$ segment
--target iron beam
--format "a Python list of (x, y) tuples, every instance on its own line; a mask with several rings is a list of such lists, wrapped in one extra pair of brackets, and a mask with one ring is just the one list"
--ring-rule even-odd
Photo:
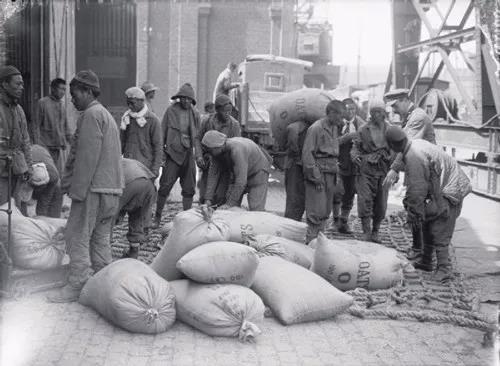
[(469, 28), (441, 36), (439, 36), (415, 43), (398, 48), (396, 52), (399, 53), (403, 53), (411, 51), (425, 47), (441, 44), (454, 40), (459, 40), (461, 43), (469, 41), (473, 39), (475, 34), (475, 27), (471, 27)]

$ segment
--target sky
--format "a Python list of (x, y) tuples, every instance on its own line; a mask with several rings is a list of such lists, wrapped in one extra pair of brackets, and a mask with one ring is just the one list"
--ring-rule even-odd
[[(328, 20), (332, 24), (333, 30), (332, 34), (333, 40), (333, 64), (341, 66), (341, 84), (354, 84), (357, 80), (357, 65), (359, 53), (360, 75), (360, 83), (365, 84), (385, 82), (388, 74), (392, 56), (392, 37), (391, 0), (324, 0), (315, 2), (314, 19)], [(457, 0), (454, 11), (450, 15), (450, 23), (458, 24), (470, 0)], [(446, 10), (451, 0), (439, 0), (438, 4), (442, 12)], [(437, 14), (430, 10), (427, 14), (433, 24), (437, 24)], [(424, 26), (422, 35), (423, 39), (428, 37)]]

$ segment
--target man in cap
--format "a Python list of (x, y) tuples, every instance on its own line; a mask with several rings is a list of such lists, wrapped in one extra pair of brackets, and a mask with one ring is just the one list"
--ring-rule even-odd
[(98, 76), (92, 70), (85, 70), (77, 73), (70, 83), (70, 92), (75, 109), (82, 112), (77, 121), (77, 127), (61, 185), (64, 192), (68, 193), (72, 203), (65, 234), (70, 260), (67, 285), (48, 299), (53, 302), (69, 302), (78, 300), (81, 289), (93, 271), (95, 273), (111, 262), (110, 234), (124, 184), (121, 162), (120, 136), (118, 127), (113, 117), (97, 100), (100, 93), (100, 86)]
[(357, 166), (352, 162), (350, 153), (352, 146), (352, 141), (355, 136), (357, 131), (366, 123), (361, 117), (357, 115), (358, 109), (356, 102), (352, 98), (347, 98), (342, 101), (346, 108), (346, 115), (344, 119), (344, 124), (341, 130), (341, 134), (343, 143), (339, 143), (339, 169), (341, 189), (342, 194), (335, 194), (333, 206), (333, 213), (334, 223), (338, 231), (342, 233), (348, 234), (352, 233), (348, 221), (353, 204), (356, 191), (355, 185), (357, 173)]
[(155, 179), (159, 174), (159, 168), (161, 167), (163, 155), (163, 147), (162, 130), (160, 121), (154, 113), (150, 111), (145, 101), (145, 94), (141, 88), (137, 87), (130, 87), (125, 92), (128, 109), (121, 118), (120, 130), (122, 151), (124, 158), (134, 159), (139, 161), (147, 167), (153, 174)]
[[(34, 166), (33, 173), (29, 183), (33, 188), (32, 198), (36, 200), (36, 215), (56, 218), (60, 218), (63, 200), (63, 196), (60, 183), (60, 175), (57, 169), (54, 161), (48, 150), (44, 147), (40, 145), (35, 144), (31, 146), (33, 166)], [(27, 204), (21, 204), (21, 210), (27, 217)]]
[(390, 124), (386, 120), (385, 102), (376, 100), (370, 103), (370, 118), (367, 124), (361, 127), (353, 141), (353, 146), (351, 152), (352, 161), (358, 166), (359, 174), (356, 178), (356, 189), (358, 197), (358, 215), (362, 220), (363, 240), (380, 243), (379, 232), (380, 225), (385, 216), (387, 207), (388, 191), (383, 185), (383, 181), (393, 159), (393, 155), (386, 140), (385, 133)]
[(301, 221), (305, 210), (305, 189), (304, 176), (302, 164), (302, 151), (308, 127), (306, 123), (302, 121), (297, 121), (288, 125), (286, 129), (286, 153), (284, 169), (285, 171), (285, 182), (286, 200), (284, 216), (297, 221)]
[[(28, 184), (32, 171), (32, 162), (30, 138), (28, 132), (26, 118), (23, 109), (18, 103), (22, 95), (24, 88), (23, 79), (19, 70), (13, 66), (8, 65), (0, 68), (0, 204), (7, 202), (9, 195), (13, 196), (16, 200), (16, 204), (20, 205), (21, 198), (19, 192), (22, 186)], [(8, 165), (7, 158), (11, 159), (12, 175), (10, 193), (8, 189)]]
[[(161, 220), (162, 212), (168, 196), (177, 179), (180, 179), (183, 209), (188, 210), (191, 208), (195, 192), (196, 176), (196, 169), (193, 149), (198, 150), (199, 146), (196, 142), (197, 133), (200, 124), (199, 119), (199, 114), (193, 106), (196, 104), (194, 88), (189, 83), (185, 83), (171, 99), (177, 101), (168, 107), (162, 120), (163, 144), (166, 156), (162, 174), (160, 180), (160, 186), (157, 200), (154, 227), (159, 227)], [(196, 155), (200, 161), (203, 159), (201, 153), (196, 150)]]
[[(402, 122), (401, 126), (410, 140), (417, 139), (423, 139), (433, 144), (436, 144), (434, 129), (430, 118), (423, 109), (416, 106), (409, 100), (409, 89), (396, 89), (385, 94), (388, 105), (392, 106), (394, 113), (400, 115)], [(413, 242), (412, 247), (407, 254), (408, 259), (417, 259), (421, 256), (423, 243), (421, 222), (414, 221), (412, 225), (412, 232)], [(404, 163), (402, 158), (402, 154), (397, 154), (395, 159), (383, 183), (387, 188), (393, 185), (397, 180), (400, 172), (404, 170)]]
[[(157, 116), (151, 111), (145, 101), (145, 94), (141, 88), (135, 87), (130, 87), (125, 93), (127, 100), (127, 105), (129, 108), (122, 117), (120, 126), (121, 142), (123, 157), (139, 161), (146, 166), (153, 175), (152, 180), (159, 176), (159, 170), (161, 166), (163, 157), (163, 143), (161, 123)], [(152, 226), (150, 213), (147, 217), (145, 224), (145, 233)]]
[(231, 61), (227, 66), (219, 75), (216, 81), (213, 94), (213, 101), (215, 102), (216, 97), (220, 94), (225, 94), (223, 95), (229, 96), (230, 90), (239, 87), (240, 83), (232, 81), (235, 73), (237, 69), (237, 65)]
[(119, 216), (123, 216), (128, 212), (128, 226), (127, 239), (129, 242), (129, 249), (123, 254), (122, 258), (132, 258), (137, 259), (139, 255), (140, 245), (146, 241), (145, 229), (148, 221), (151, 216), (151, 207), (154, 201), (155, 195), (155, 189), (153, 181), (154, 175), (147, 167), (138, 160), (123, 158), (121, 162), (124, 174), (125, 187), (119, 203)]
[(72, 135), (66, 114), (65, 106), (62, 100), (66, 92), (66, 80), (57, 78), (51, 81), (50, 88), (50, 95), (40, 99), (37, 104), (37, 112), (33, 124), (33, 143), (45, 146), (48, 150), (56, 164), (59, 174), (62, 174), (65, 164), (65, 160), (63, 152), (71, 142)]
[(396, 126), (390, 126), (386, 132), (386, 137), (391, 149), (403, 155), (407, 188), (405, 197), (403, 202), (407, 211), (410, 222), (415, 221), (423, 222), (423, 232), (425, 240), (422, 259), (414, 264), (415, 268), (427, 271), (432, 271), (432, 257), (435, 250), (437, 259), (437, 269), (433, 276), (434, 280), (444, 282), (451, 278), (451, 264), (449, 256), (449, 247), (454, 230), (456, 220), (460, 215), (463, 199), (472, 189), (469, 179), (462, 170), (455, 159), (448, 155), (439, 147), (423, 139), (409, 139), (404, 130)]
[(256, 143), (249, 139), (241, 137), (228, 138), (222, 133), (216, 130), (212, 130), (205, 133), (202, 143), (212, 157), (212, 162), (210, 165), (205, 196), (205, 203), (210, 207), (214, 201), (217, 184), (220, 180), (220, 176), (223, 171), (228, 170), (231, 174), (231, 180), (225, 196), (226, 200), (224, 205), (229, 207), (240, 206), (244, 193), (248, 194), (247, 199), (250, 211), (264, 211), (267, 194), (268, 180), (271, 164), (271, 157), (264, 152)]
[(145, 102), (150, 112), (155, 113), (152, 104), (156, 92), (159, 88), (155, 86), (152, 82), (148, 81), (146, 81), (141, 85), (141, 89), (144, 91), (145, 95)]
[[(197, 157), (196, 161), (198, 166), (202, 171), (201, 178), (198, 183), (200, 203), (204, 203), (207, 180), (209, 167), (211, 163), (210, 154), (202, 152), (201, 142), (206, 132), (213, 130), (221, 132), (229, 138), (236, 137), (241, 137), (241, 131), (239, 123), (230, 115), (232, 108), (231, 101), (228, 96), (221, 94), (215, 99), (215, 113), (208, 116), (208, 119), (202, 121), (200, 129), (197, 138), (197, 143), (200, 143), (200, 148), (197, 149), (197, 153), (203, 155)], [(224, 195), (227, 190), (230, 176), (228, 171), (222, 171), (217, 185), (213, 202), (218, 205), (225, 198)]]
[(324, 230), (326, 222), (332, 210), (332, 205), (336, 186), (338, 182), (339, 130), (343, 123), (343, 117), (345, 114), (345, 106), (341, 101), (335, 100), (328, 103), (326, 110), (326, 117), (315, 122), (308, 128), (302, 151), (302, 163), (305, 180), (305, 208), (308, 227), (306, 237), (306, 243), (317, 237), (320, 231)]

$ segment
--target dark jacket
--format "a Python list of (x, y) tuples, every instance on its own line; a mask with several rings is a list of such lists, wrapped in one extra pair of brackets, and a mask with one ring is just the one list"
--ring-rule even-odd
[[(353, 140), (353, 146), (351, 150), (351, 156), (352, 160), (356, 160), (359, 156), (361, 159), (361, 163), (359, 166), (359, 170), (360, 174), (365, 174), (379, 176), (385, 176), (389, 169), (390, 165), (393, 160), (394, 156), (389, 147), (384, 137), (384, 146), (377, 146), (373, 141), (370, 130), (373, 128), (371, 123), (367, 123), (359, 129), (357, 135)], [(386, 121), (382, 133), (385, 133), (385, 130), (390, 126)]]
[[(357, 169), (355, 165), (352, 161), (350, 153), (353, 144), (352, 139), (353, 135), (350, 136), (345, 143), (339, 145), (339, 173), (344, 176), (357, 175)], [(354, 119), (353, 124), (355, 131), (359, 131), (359, 130), (366, 122), (360, 117), (356, 115)], [(342, 128), (342, 136), (346, 136), (348, 132), (346, 123)]]
[(52, 158), (50, 154), (46, 148), (40, 145), (35, 144), (31, 146), (32, 154), (33, 164), (38, 163), (44, 163), (46, 167), (50, 178), (49, 183), (57, 182), (60, 178), (59, 173)]
[[(201, 152), (199, 151), (201, 148), (197, 141), (197, 132), (200, 124), (199, 113), (192, 107), (186, 110), (181, 107), (180, 103), (177, 102), (168, 107), (162, 121), (162, 126), (164, 146), (165, 153), (175, 162), (181, 166), (189, 152), (192, 153), (194, 148), (196, 152), (196, 156), (201, 156)], [(179, 119), (183, 114), (189, 118), (189, 130), (187, 134), (182, 133)]]
[[(32, 163), (31, 148), (30, 138), (28, 132), (26, 118), (22, 107), (14, 101), (4, 92), (0, 90), (0, 156), (8, 154), (12, 154), (12, 170), (14, 175), (21, 175), (27, 172)], [(6, 177), (8, 174), (6, 167), (6, 160), (0, 158), (0, 176)]]
[(126, 130), (120, 130), (121, 144), (124, 158), (135, 159), (143, 164), (157, 177), (159, 173), (159, 169), (162, 165), (163, 153), (163, 140), (161, 124), (158, 118), (155, 114), (148, 110), (144, 117), (147, 122), (142, 128), (138, 125), (135, 118), (130, 117), (130, 124), (126, 126)]
[(80, 202), (87, 197), (88, 192), (115, 194), (121, 194), (124, 186), (121, 158), (120, 138), (117, 124), (107, 109), (97, 101), (93, 101), (81, 114), (77, 122), (77, 127), (64, 174), (62, 187), (69, 186), (69, 197)]
[(38, 101), (36, 117), (33, 123), (33, 142), (48, 148), (58, 148), (65, 147), (71, 140), (71, 134), (66, 113), (65, 107), (62, 100), (57, 100), (51, 96), (47, 96), (42, 98)]
[(285, 164), (285, 169), (292, 168), (293, 164), (302, 165), (302, 150), (304, 145), (305, 139), (307, 132), (308, 126), (305, 122), (299, 121), (298, 122), (294, 122), (287, 126), (286, 131), (287, 140), (286, 143), (286, 152), (287, 152)]
[(205, 196), (206, 200), (212, 200), (221, 174), (226, 169), (231, 170), (233, 178), (228, 190), (226, 203), (230, 206), (237, 205), (247, 186), (250, 185), (267, 184), (267, 176), (265, 182), (258, 182), (251, 179), (263, 170), (269, 174), (272, 160), (270, 156), (263, 151), (261, 147), (251, 140), (247, 138), (239, 137), (227, 138), (224, 152), (213, 159), (213, 164), (210, 165), (207, 183), (207, 190)]

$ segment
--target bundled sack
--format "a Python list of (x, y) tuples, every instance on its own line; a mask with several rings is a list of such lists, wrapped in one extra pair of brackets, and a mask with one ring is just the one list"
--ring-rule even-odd
[(135, 259), (122, 259), (112, 263), (101, 270), (87, 281), (80, 294), (79, 302), (94, 309), (110, 322), (126, 330), (136, 333), (155, 334), (163, 332), (170, 328), (176, 320), (175, 296), (170, 284), (155, 273), (149, 266)]
[(257, 250), (259, 256), (273, 255), (281, 257), (289, 261), (297, 264), (308, 269), (311, 267), (314, 255), (314, 250), (305, 244), (281, 237), (266, 234), (250, 235), (247, 240), (248, 245)]
[(288, 325), (303, 322), (323, 320), (335, 316), (350, 307), (353, 302), (352, 297), (340, 291), (316, 274), (298, 265), (275, 256), (261, 257), (252, 288), (263, 300), (266, 305), (270, 307), (273, 313), (283, 324)]
[(325, 116), (325, 110), (328, 103), (335, 99), (332, 93), (322, 89), (312, 88), (303, 88), (285, 94), (274, 101), (269, 108), (269, 115), (272, 133), (276, 146), (280, 149), (286, 148), (286, 129), (289, 124), (298, 121), (303, 121), (308, 124), (312, 124), (317, 120)]
[[(27, 269), (38, 269), (42, 270), (54, 268), (61, 266), (63, 261), (66, 249), (66, 244), (64, 238), (64, 229), (66, 225), (66, 220), (45, 218), (41, 219), (25, 217), (17, 208), (12, 200), (12, 223), (11, 250), (13, 263), (17, 266)], [(8, 216), (6, 212), (0, 210), (0, 240), (7, 243), (8, 229)], [(0, 207), (0, 209), (7, 209), (7, 203)]]
[(327, 239), (322, 233), (317, 238), (315, 253), (312, 270), (324, 278), (337, 288), (343, 290), (351, 290), (359, 287), (369, 290), (386, 289), (401, 283), (403, 279), (403, 261), (399, 259), (395, 250), (378, 244), (354, 240), (348, 240), (344, 241)]
[(299, 242), (304, 242), (307, 228), (305, 223), (286, 218), (268, 212), (237, 210), (217, 210), (213, 213), (215, 218), (225, 221), (229, 227), (230, 235), (227, 240), (240, 243), (244, 243), (249, 235), (264, 234), (268, 234), (282, 237)]
[(170, 283), (175, 291), (177, 316), (181, 321), (211, 336), (237, 337), (243, 341), (253, 340), (261, 331), (256, 324), (263, 321), (265, 308), (260, 298), (250, 288), (232, 284), (200, 284), (187, 280), (178, 280)]
[(203, 283), (232, 283), (249, 287), (253, 282), (259, 260), (255, 250), (242, 244), (222, 241), (204, 244), (192, 250), (183, 256), (177, 263), (177, 269), (184, 273), (187, 277), (195, 281)]
[(181, 212), (174, 217), (172, 229), (166, 239), (162, 248), (152, 262), (151, 267), (162, 277), (167, 280), (174, 280), (182, 278), (182, 274), (176, 267), (177, 261), (184, 255), (198, 246), (209, 242), (229, 240), (229, 228), (227, 224), (218, 218), (213, 217), (212, 212), (204, 206)]

